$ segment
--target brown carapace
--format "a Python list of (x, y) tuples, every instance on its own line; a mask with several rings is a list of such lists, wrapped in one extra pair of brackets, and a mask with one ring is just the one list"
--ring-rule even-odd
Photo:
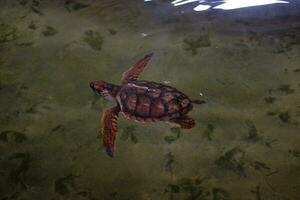
[(117, 123), (119, 112), (128, 119), (141, 123), (147, 123), (163, 121), (171, 123), (180, 128), (187, 129), (193, 128), (195, 125), (195, 121), (186, 114), (193, 109), (193, 104), (201, 104), (206, 102), (199, 100), (192, 101), (184, 94), (175, 88), (159, 83), (141, 80), (137, 80), (139, 76), (153, 55), (152, 53), (145, 56), (134, 65), (127, 71), (123, 73), (121, 86), (114, 85), (101, 80), (91, 82), (90, 86), (94, 91), (97, 94), (111, 100), (116, 100), (118, 106), (108, 109), (103, 113), (101, 123), (101, 132), (105, 148), (107, 153), (110, 157), (114, 157), (117, 128)]

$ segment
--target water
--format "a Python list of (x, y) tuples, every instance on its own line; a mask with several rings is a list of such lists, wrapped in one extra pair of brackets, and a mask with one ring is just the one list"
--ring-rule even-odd
[[(299, 3), (292, 1), (288, 4), (281, 4), (227, 11), (219, 10), (196, 12), (192, 10), (198, 3), (173, 7), (170, 1), (77, 1), (1, 0), (0, 5), (0, 111), (0, 199), (125, 199), (206, 199), (210, 200), (241, 199), (259, 200), (264, 199), (297, 200), (300, 195), (299, 167), (300, 151), (299, 147), (300, 85), (300, 46), (300, 22)], [(115, 159), (111, 159), (105, 154), (99, 134), (101, 113), (106, 109), (116, 105), (94, 95), (89, 86), (90, 80), (102, 80), (121, 85), (121, 74), (140, 58), (153, 51), (154, 56), (142, 74), (141, 79), (161, 82), (175, 87), (192, 98), (206, 100), (206, 104), (196, 105), (190, 114), (196, 121), (196, 127), (189, 130), (172, 129), (169, 124), (161, 123), (149, 125), (141, 125), (120, 117)]]

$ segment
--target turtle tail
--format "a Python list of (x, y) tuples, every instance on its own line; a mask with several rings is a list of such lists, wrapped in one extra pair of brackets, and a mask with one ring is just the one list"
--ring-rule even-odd
[(202, 100), (191, 100), (192, 103), (197, 104), (203, 104), (207, 102), (203, 100)]

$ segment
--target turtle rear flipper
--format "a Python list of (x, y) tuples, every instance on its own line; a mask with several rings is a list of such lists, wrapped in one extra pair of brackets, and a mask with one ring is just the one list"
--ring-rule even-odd
[(143, 70), (153, 55), (153, 53), (152, 53), (145, 55), (145, 56), (130, 68), (130, 69), (123, 73), (122, 78), (122, 83), (124, 84), (129, 82), (130, 81), (137, 80), (140, 74)]
[(190, 129), (194, 127), (195, 126), (195, 122), (194, 119), (193, 119), (187, 115), (185, 115), (183, 116), (175, 119), (172, 121), (180, 126), (180, 128), (185, 129)]
[(107, 154), (111, 157), (115, 156), (114, 155), (115, 147), (115, 140), (116, 140), (118, 117), (119, 109), (118, 107), (114, 107), (105, 111), (102, 116), (101, 123), (102, 127), (101, 132), (103, 140), (103, 144), (106, 150)]

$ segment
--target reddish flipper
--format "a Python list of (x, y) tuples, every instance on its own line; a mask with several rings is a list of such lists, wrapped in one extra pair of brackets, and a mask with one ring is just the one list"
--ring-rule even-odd
[(127, 71), (123, 73), (122, 78), (122, 82), (125, 83), (129, 82), (130, 81), (136, 80), (147, 64), (150, 60), (153, 55), (153, 53), (151, 53), (146, 55), (134, 65)]
[(107, 153), (110, 157), (113, 157), (114, 155), (115, 147), (116, 133), (117, 135), (118, 112), (119, 112), (117, 108), (112, 108), (107, 110), (103, 113), (101, 123), (102, 127), (101, 132), (103, 139), (103, 143)]

